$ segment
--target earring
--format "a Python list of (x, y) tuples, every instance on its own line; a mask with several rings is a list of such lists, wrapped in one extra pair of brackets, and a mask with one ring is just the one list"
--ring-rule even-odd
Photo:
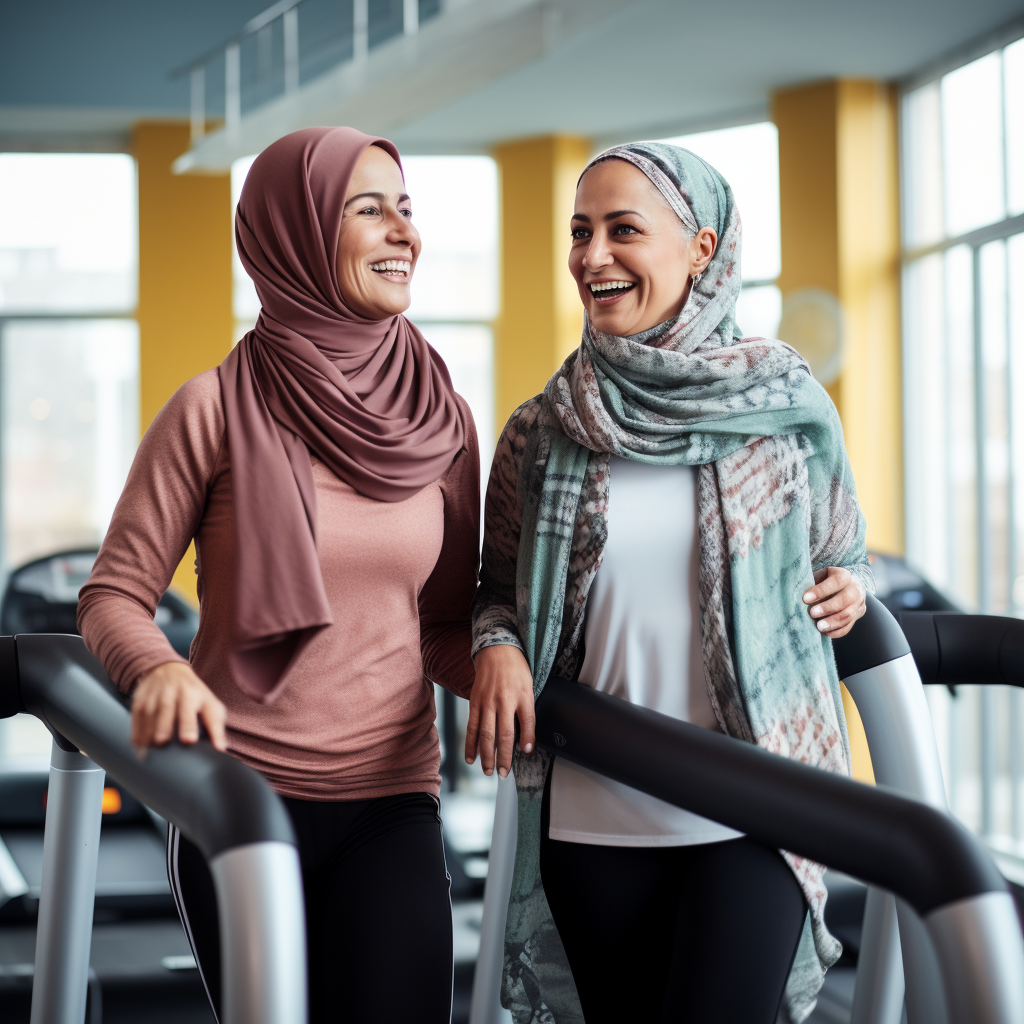
[(699, 282), (703, 276), (703, 270), (693, 275), (692, 279), (694, 284)]

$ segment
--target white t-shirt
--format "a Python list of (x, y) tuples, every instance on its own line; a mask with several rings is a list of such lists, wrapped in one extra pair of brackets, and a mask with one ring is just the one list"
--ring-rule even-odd
[[(578, 681), (658, 712), (711, 729), (719, 729), (710, 701), (703, 669), (697, 584), (699, 557), (695, 469), (685, 466), (653, 466), (612, 456), (607, 540), (601, 565), (589, 595), (585, 636), (586, 652)], [(556, 757), (551, 781), (549, 837), (553, 839), (609, 846), (675, 846), (722, 841), (742, 834)]]

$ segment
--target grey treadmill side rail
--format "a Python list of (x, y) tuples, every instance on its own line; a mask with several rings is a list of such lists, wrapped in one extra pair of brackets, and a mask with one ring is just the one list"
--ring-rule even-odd
[(103, 768), (127, 790), (175, 825), (199, 847), (211, 865), (221, 914), (224, 1024), (300, 1024), (307, 1019), (305, 926), (300, 869), (293, 831), (284, 805), (257, 773), (202, 741), (189, 749), (175, 743), (152, 751), (140, 762), (130, 743), (130, 714), (113, 695), (111, 682), (77, 636), (33, 635), (0, 639), (0, 717), (25, 710), (42, 719), (54, 735), (54, 757), (86, 760), (80, 750), (99, 766), (99, 792), (79, 806), (81, 821), (66, 814), (48, 820), (43, 849), (68, 851), (59, 869), (44, 877), (40, 908), (66, 900), (78, 907), (73, 919), (66, 915), (44, 930), (49, 940), (37, 947), (36, 979), (63, 977), (69, 1006), (59, 1013), (33, 1011), (33, 1024), (81, 1024), (76, 1001), (84, 1003), (90, 946), (97, 842), (88, 845), (74, 840), (78, 831), (100, 825)]
[(53, 742), (44, 835), (43, 862), (36, 940), (35, 970), (30, 1015), (31, 1024), (80, 1024), (85, 1018), (95, 889), (105, 772), (83, 754), (67, 751)]
[[(863, 719), (877, 781), (945, 810), (945, 789), (922, 683), (1024, 685), (1024, 623), (1018, 618), (945, 612), (900, 612), (900, 637), (892, 631), (892, 617), (879, 613), (875, 600), (869, 598), (869, 613), (853, 634), (834, 644), (838, 667)], [(935, 947), (928, 929), (903, 901), (897, 901), (909, 1024), (944, 1024), (949, 1020)], [(891, 983), (896, 979), (884, 977), (900, 969), (887, 947), (886, 924), (870, 912), (874, 902), (869, 900), (860, 955), (889, 962), (869, 965), (869, 972)], [(860, 989), (856, 990), (852, 1024), (874, 1024), (876, 1017), (858, 1015)], [(862, 669), (867, 660), (877, 662), (874, 667)]]
[[(844, 681), (861, 713), (877, 782), (946, 812), (946, 801), (939, 757), (924, 691), (910, 652), (880, 665), (846, 676)], [(877, 1005), (881, 993), (905, 988), (908, 1024), (944, 1024), (948, 1019), (935, 953), (926, 931), (909, 906), (885, 892), (872, 889), (866, 906), (851, 1024), (899, 1024), (903, 1000), (889, 1000), (884, 1010)], [(895, 942), (891, 933), (898, 910), (899, 934)]]

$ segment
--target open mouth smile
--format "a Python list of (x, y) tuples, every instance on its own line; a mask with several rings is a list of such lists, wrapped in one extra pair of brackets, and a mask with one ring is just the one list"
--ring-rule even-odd
[(587, 285), (596, 303), (603, 305), (613, 303), (625, 295), (636, 287), (636, 283), (623, 280), (611, 280), (594, 282)]
[(402, 283), (409, 281), (411, 270), (411, 262), (404, 260), (386, 260), (369, 265), (370, 269), (386, 279)]

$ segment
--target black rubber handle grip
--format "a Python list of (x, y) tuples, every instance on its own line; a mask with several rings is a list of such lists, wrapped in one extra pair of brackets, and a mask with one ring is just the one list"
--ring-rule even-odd
[(916, 612), (904, 611), (899, 614), (899, 621), (909, 643), (923, 683), (964, 684), (998, 684), (1024, 686), (1024, 620), (1010, 617), (939, 612)]
[[(227, 754), (218, 752), (205, 740), (187, 748), (176, 742), (149, 751), (140, 761), (130, 743), (130, 715), (114, 695), (115, 689), (98, 661), (90, 655), (78, 635), (19, 635), (15, 640), (21, 705), (106, 770), (123, 787), (178, 828), (199, 847), (208, 860), (229, 849), (256, 842), (279, 841), (295, 844), (294, 828), (282, 802), (258, 773)], [(12, 671), (5, 637), (0, 642), (0, 673)], [(3, 690), (10, 689), (10, 678), (3, 678)]]
[(764, 845), (784, 849), (838, 869), (903, 896), (922, 915), (953, 902), (988, 892), (1006, 891), (1006, 883), (987, 852), (967, 830), (949, 815), (880, 787), (871, 787), (797, 762), (712, 731), (637, 706), (584, 685), (552, 677), (536, 702), (538, 742), (552, 753), (656, 797), (743, 832)]
[(890, 662), (911, 652), (907, 638), (894, 617), (881, 602), (869, 594), (866, 599), (866, 613), (846, 636), (831, 642), (840, 678), (844, 679), (859, 672)]

